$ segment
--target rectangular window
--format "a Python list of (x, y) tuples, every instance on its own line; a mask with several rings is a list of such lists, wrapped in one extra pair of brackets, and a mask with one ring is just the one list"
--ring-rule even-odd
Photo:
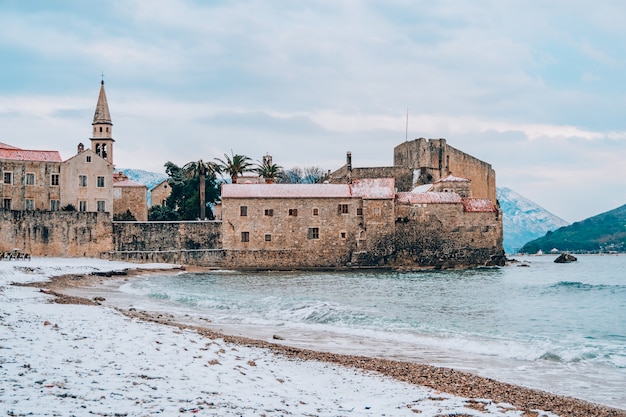
[(4, 172), (3, 177), (3, 183), (6, 184), (12, 184), (12, 172)]
[(11, 199), (7, 198), (5, 198), (4, 200), (3, 198), (2, 208), (8, 210), (12, 209), (11, 208)]
[(267, 216), (273, 216), (273, 209), (265, 209), (264, 211), (264, 215)]
[(349, 205), (347, 204), (339, 204), (338, 207), (338, 214), (348, 214), (349, 212)]
[(98, 176), (97, 179), (97, 187), (101, 188), (105, 186), (105, 178), (102, 176)]
[(271, 240), (271, 234), (265, 234), (265, 240), (266, 242), (270, 242)]
[(26, 173), (25, 180), (26, 185), (35, 185), (35, 174), (33, 173)]
[(358, 216), (362, 216), (363, 214), (363, 209), (361, 208), (357, 208), (357, 214)]
[(241, 242), (249, 242), (249, 232), (241, 232)]
[(298, 213), (297, 209), (289, 209), (289, 216), (295, 216), (293, 217), (297, 216), (297, 211)]
[(87, 210), (87, 201), (79, 201), (79, 211), (82, 212), (86, 212)]
[(79, 175), (79, 186), (82, 187), (86, 187), (87, 185), (87, 176), (85, 175)]
[(380, 208), (379, 207), (375, 207), (374, 210), (374, 215), (376, 216), (380, 216), (381, 212)]
[(54, 186), (58, 186), (59, 184), (59, 174), (52, 174), (51, 177), (51, 185)]
[(319, 209), (317, 208), (313, 208), (313, 216), (318, 216), (319, 214)]
[(347, 234), (345, 233), (347, 232), (341, 232), (340, 236), (341, 236), (342, 239), (346, 239)]
[(58, 211), (59, 209), (59, 204), (60, 206), (59, 200), (51, 200), (50, 203), (50, 211)]
[(97, 211), (100, 212), (105, 212), (105, 201), (97, 201)]
[(308, 239), (319, 239), (319, 228), (309, 228), (308, 231)]
[(240, 216), (247, 216), (247, 206), (240, 206)]
[(91, 162), (91, 156), (86, 156), (86, 162), (89, 163)]
[(34, 200), (32, 199), (26, 199), (25, 205), (25, 209), (30, 211), (34, 210)]

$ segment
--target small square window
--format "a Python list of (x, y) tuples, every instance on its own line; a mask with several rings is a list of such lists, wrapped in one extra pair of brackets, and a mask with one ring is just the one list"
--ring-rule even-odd
[(374, 214), (375, 216), (379, 216), (381, 213), (381, 211), (379, 207), (375, 207), (374, 210)]
[(308, 231), (308, 239), (319, 239), (319, 228), (309, 228)]
[(241, 232), (241, 242), (249, 242), (249, 232)]
[(103, 188), (105, 184), (105, 180), (104, 176), (98, 176), (97, 179), (97, 187), (102, 188)]
[(12, 184), (12, 172), (4, 172), (3, 177), (3, 183), (6, 184)]
[(54, 186), (58, 186), (59, 184), (59, 174), (52, 174), (51, 177), (51, 185)]
[(317, 208), (313, 208), (313, 216), (318, 216), (319, 214), (319, 209)]
[(35, 185), (35, 174), (33, 173), (26, 173), (25, 180), (26, 185)]
[(272, 210), (274, 209), (265, 209), (264, 211), (264, 215), (267, 216), (273, 216), (274, 211)]
[(265, 240), (266, 242), (270, 242), (272, 240), (271, 238), (271, 234), (265, 234)]
[(339, 204), (338, 207), (338, 214), (348, 214), (349, 212), (349, 205), (347, 204)]
[(341, 232), (340, 236), (341, 236), (342, 239), (346, 239), (347, 234), (345, 233), (347, 232)]
[(295, 216), (293, 217), (297, 216), (298, 212), (298, 210), (296, 209), (289, 209), (289, 216)]
[(240, 206), (240, 216), (247, 216), (247, 206)]

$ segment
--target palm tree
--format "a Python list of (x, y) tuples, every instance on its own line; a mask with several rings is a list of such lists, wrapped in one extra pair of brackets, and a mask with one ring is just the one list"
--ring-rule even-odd
[(188, 162), (182, 169), (185, 177), (191, 179), (198, 177), (199, 179), (199, 190), (200, 212), (200, 217), (203, 221), (206, 216), (206, 206), (205, 189), (206, 185), (205, 183), (207, 175), (213, 176), (219, 171), (219, 167), (215, 164), (211, 162), (205, 162), (202, 160)]
[(238, 175), (251, 170), (251, 168), (253, 165), (250, 158), (244, 155), (234, 154), (231, 149), (231, 156), (224, 154), (225, 159), (224, 160), (217, 158), (215, 158), (218, 163), (218, 172), (222, 172), (227, 174), (230, 176), (232, 183), (236, 183)]
[(282, 167), (272, 162), (272, 158), (269, 154), (263, 157), (263, 161), (257, 164), (257, 167), (254, 171), (258, 173), (260, 177), (264, 178), (267, 183), (272, 183), (282, 176)]

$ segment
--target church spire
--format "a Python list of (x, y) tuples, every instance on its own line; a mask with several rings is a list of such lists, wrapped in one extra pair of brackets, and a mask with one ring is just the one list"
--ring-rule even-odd
[(101, 86), (97, 104), (92, 125), (101, 124), (107, 124), (112, 126), (111, 119), (104, 87), (104, 80), (101, 81)]
[(93, 125), (91, 143), (92, 141), (92, 151), (94, 152), (112, 164), (113, 162), (113, 142), (115, 142), (112, 137), (112, 124), (107, 101), (104, 85), (104, 81), (102, 80), (98, 99), (92, 125)]

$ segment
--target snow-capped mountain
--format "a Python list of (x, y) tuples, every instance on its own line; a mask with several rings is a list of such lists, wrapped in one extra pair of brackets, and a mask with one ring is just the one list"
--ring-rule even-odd
[(506, 253), (515, 253), (526, 243), (530, 241), (543, 236), (548, 232), (568, 225), (569, 223), (539, 206), (535, 203), (506, 187), (498, 187), (496, 195), (503, 213), (503, 222), (504, 248)]
[(167, 175), (164, 173), (159, 173), (151, 172), (139, 169), (121, 168), (116, 168), (115, 171), (118, 172), (122, 172), (131, 180), (145, 185), (149, 190), (159, 183), (165, 179), (167, 179)]

